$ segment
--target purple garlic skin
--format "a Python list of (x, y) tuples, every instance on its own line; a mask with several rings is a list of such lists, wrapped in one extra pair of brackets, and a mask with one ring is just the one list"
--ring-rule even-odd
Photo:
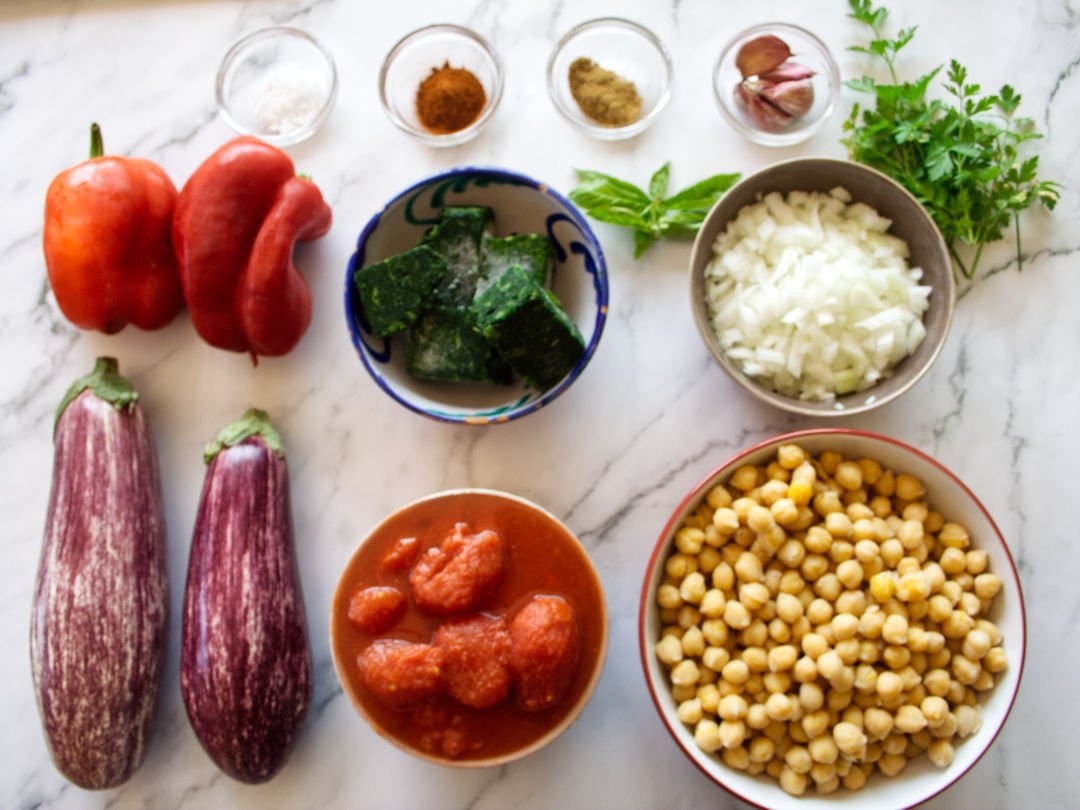
[(762, 35), (743, 44), (736, 55), (736, 66), (744, 78), (761, 74), (769, 71), (781, 65), (791, 57), (792, 53), (788, 45), (781, 39), (773, 35)]

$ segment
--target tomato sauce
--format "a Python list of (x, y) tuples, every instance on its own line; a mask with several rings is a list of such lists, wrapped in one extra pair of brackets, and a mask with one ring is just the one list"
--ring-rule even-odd
[[(333, 645), (340, 672), (376, 728), (405, 746), (428, 756), (455, 761), (496, 758), (526, 747), (543, 737), (571, 712), (589, 686), (603, 650), (606, 629), (602, 589), (584, 549), (561, 525), (521, 501), (494, 493), (460, 492), (416, 503), (387, 518), (353, 557), (343, 574), (335, 597), (332, 614)], [(466, 523), (470, 533), (494, 531), (502, 538), (505, 565), (499, 578), (476, 609), (510, 623), (517, 611), (536, 596), (560, 596), (573, 606), (580, 642), (580, 659), (563, 698), (551, 708), (527, 711), (511, 696), (487, 708), (471, 708), (444, 693), (409, 708), (393, 708), (371, 693), (362, 680), (356, 660), (377, 639), (395, 639), (422, 644), (430, 644), (436, 631), (449, 617), (420, 609), (409, 584), (410, 567), (386, 563), (399, 557), (393, 552), (403, 538), (417, 538), (417, 547), (406, 544), (413, 560), (441, 544), (453, 531), (456, 523)], [(374, 586), (398, 588), (409, 602), (402, 617), (384, 633), (366, 633), (349, 619), (350, 604), (357, 591)]]

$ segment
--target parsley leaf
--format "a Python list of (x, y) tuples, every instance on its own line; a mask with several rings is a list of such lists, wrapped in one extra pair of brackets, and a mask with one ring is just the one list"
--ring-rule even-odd
[[(951, 100), (928, 99), (927, 93), (941, 66), (912, 82), (900, 82), (896, 72), (896, 56), (913, 38), (916, 28), (902, 29), (893, 40), (881, 33), (889, 12), (884, 7), (874, 8), (869, 0), (849, 0), (849, 16), (870, 28), (872, 36), (868, 46), (852, 46), (849, 50), (880, 58), (887, 66), (891, 84), (864, 77), (846, 81), (846, 87), (873, 97), (867, 106), (855, 105), (844, 125), (845, 136), (842, 140), (852, 159), (884, 172), (907, 188), (928, 210), (946, 240), (957, 271), (968, 279), (974, 279), (985, 244), (1002, 239), (1008, 226), (1014, 226), (1018, 266), (1022, 268), (1019, 213), (1037, 201), (1047, 209), (1053, 209), (1060, 195), (1060, 183), (1038, 179), (1038, 157), (1020, 158), (1017, 146), (1038, 137), (1030, 120), (1015, 116), (1022, 97), (1008, 84), (994, 94), (985, 94), (980, 85), (969, 81), (966, 67), (951, 59), (942, 87)], [(957, 248), (962, 244), (974, 249), (974, 254), (966, 263)]]
[(638, 258), (659, 239), (668, 236), (692, 236), (699, 228), (709, 210), (730, 187), (740, 178), (740, 174), (720, 174), (707, 178), (665, 198), (670, 178), (670, 161), (659, 168), (651, 177), (647, 193), (633, 184), (599, 172), (576, 170), (580, 183), (569, 195), (572, 201), (583, 208), (587, 214), (597, 220), (634, 229), (634, 257)]

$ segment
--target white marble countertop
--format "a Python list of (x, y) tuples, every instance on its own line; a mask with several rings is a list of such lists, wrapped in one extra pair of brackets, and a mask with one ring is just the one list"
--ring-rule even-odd
[[(516, 423), (477, 429), (439, 425), (404, 410), (374, 386), (350, 346), (339, 299), (345, 265), (361, 227), (386, 199), (417, 178), (458, 164), (479, 163), (515, 168), (565, 191), (574, 185), (573, 167), (591, 167), (641, 182), (670, 158), (673, 189), (715, 172), (750, 171), (782, 158), (813, 154), (843, 156), (838, 137), (853, 96), (845, 90), (838, 113), (816, 137), (797, 147), (774, 150), (747, 144), (723, 122), (713, 100), (709, 74), (718, 49), (739, 29), (775, 18), (810, 27), (828, 43), (849, 76), (860, 64), (844, 47), (864, 37), (841, 3), (597, 0), (513, 4), (476, 0), (377, 4), (333, 0), (238, 2), (197, 0), (13, 1), (0, 6), (1, 263), (5, 290), (0, 299), (0, 513), (7, 515), (0, 595), (0, 805), (5, 808), (622, 808), (743, 806), (699, 774), (671, 743), (646, 694), (636, 648), (636, 612), (644, 565), (664, 521), (686, 490), (737, 449), (766, 436), (813, 425), (751, 401), (712, 361), (694, 329), (687, 296), (688, 242), (661, 244), (634, 263), (628, 233), (597, 224), (611, 273), (611, 313), (597, 353), (581, 378), (553, 405)], [(1012, 82), (1047, 138), (1039, 144), (1044, 173), (1066, 186), (1058, 212), (1024, 217), (1024, 273), (1016, 273), (1011, 244), (996, 245), (984, 263), (989, 273), (961, 297), (946, 348), (928, 375), (911, 393), (875, 413), (839, 423), (893, 435), (932, 454), (961, 476), (987, 504), (1011, 545), (1025, 585), (1030, 635), (1023, 689), (1001, 738), (970, 774), (927, 806), (935, 808), (1066, 808), (1080, 806), (1080, 775), (1067, 751), (1075, 749), (1080, 550), (1065, 501), (1074, 502), (1080, 446), (1077, 350), (1080, 339), (1077, 217), (1080, 213), (1080, 8), (1074, 0), (1035, 0), (1027, 4), (893, 2), (896, 25), (921, 25), (901, 64), (910, 77), (955, 55), (988, 87)], [(599, 567), (610, 603), (612, 644), (600, 688), (576, 725), (556, 743), (524, 761), (490, 771), (458, 771), (423, 764), (378, 739), (344, 699), (330, 664), (326, 626), (333, 586), (356, 542), (385, 512), (424, 494), (460, 485), (502, 488), (546, 505), (579, 533)], [(41, 230), (44, 192), (54, 173), (84, 159), (90, 120), (102, 123), (108, 152), (153, 158), (180, 186), (197, 165), (232, 134), (215, 114), (213, 84), (219, 58), (236, 37), (274, 22), (298, 26), (319, 37), (336, 57), (340, 78), (338, 105), (315, 138), (289, 150), (300, 169), (315, 178), (335, 211), (331, 234), (299, 255), (316, 307), (311, 330), (290, 356), (260, 362), (207, 347), (184, 314), (158, 333), (83, 334), (62, 319), (45, 283)], [(172, 608), (167, 670), (148, 758), (128, 785), (93, 795), (67, 784), (50, 763), (34, 703), (28, 653), (29, 612), (50, 481), (52, 415), (66, 387), (101, 354), (115, 355), (140, 390), (155, 430), (166, 497)], [(269, 409), (289, 448), (298, 548), (316, 668), (315, 696), (306, 730), (287, 767), (271, 784), (252, 789), (223, 776), (202, 751), (188, 724), (178, 689), (179, 610), (191, 532), (203, 473), (201, 446), (251, 403)], [(544, 66), (555, 40), (574, 23), (605, 14), (628, 16), (654, 29), (675, 56), (673, 101), (652, 129), (632, 141), (612, 144), (587, 139), (559, 117), (545, 91)], [(507, 64), (506, 96), (487, 130), (468, 145), (435, 152), (394, 129), (379, 107), (375, 83), (381, 59), (400, 35), (436, 20), (465, 23), (489, 37)]]

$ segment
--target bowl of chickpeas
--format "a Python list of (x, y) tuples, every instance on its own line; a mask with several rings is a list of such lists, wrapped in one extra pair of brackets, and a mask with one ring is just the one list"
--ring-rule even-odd
[(933, 458), (895, 439), (857, 430), (819, 429), (783, 435), (750, 447), (718, 467), (684, 498), (665, 525), (647, 566), (639, 612), (639, 645), (646, 681), (658, 713), (678, 747), (706, 776), (749, 804), (776, 810), (834, 804), (878, 810), (914, 807), (946, 789), (972, 768), (1000, 732), (1016, 698), (1024, 663), (1026, 635), (1022, 589), (1008, 546), (987, 510), (961, 480)]

